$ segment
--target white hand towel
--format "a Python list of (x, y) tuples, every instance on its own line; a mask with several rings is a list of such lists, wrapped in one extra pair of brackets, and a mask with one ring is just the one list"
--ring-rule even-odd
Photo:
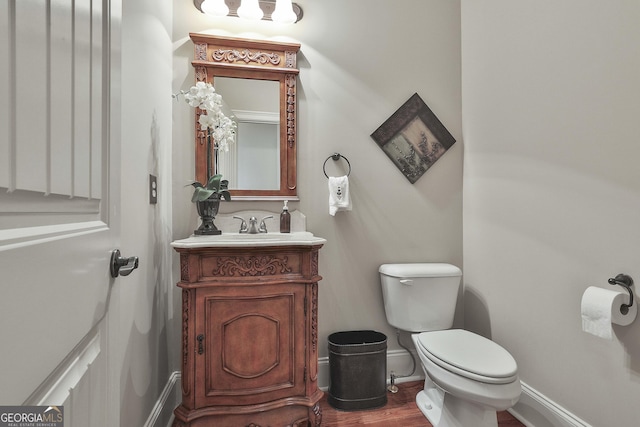
[(349, 182), (347, 176), (342, 176), (340, 177), (329, 177), (328, 181), (329, 195), (329, 212), (333, 217), (337, 211), (349, 211), (352, 209), (349, 192)]

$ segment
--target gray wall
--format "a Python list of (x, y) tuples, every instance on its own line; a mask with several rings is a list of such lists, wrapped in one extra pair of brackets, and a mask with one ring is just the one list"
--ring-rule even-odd
[[(424, 0), (376, 1), (368, 0), (301, 0), (305, 18), (293, 26), (277, 26), (270, 22), (244, 23), (240, 19), (206, 17), (196, 10), (191, 2), (174, 1), (174, 92), (189, 88), (194, 82), (192, 69), (193, 45), (188, 36), (188, 32), (208, 32), (238, 37), (286, 39), (302, 43), (299, 59), (298, 114), (298, 177), (300, 201), (289, 205), (307, 215), (308, 230), (328, 240), (320, 255), (320, 274), (325, 278), (320, 282), (319, 337), (322, 343), (330, 333), (340, 330), (376, 329), (389, 335), (389, 349), (397, 349), (393, 331), (386, 322), (377, 270), (381, 263), (416, 261), (441, 261), (462, 265), (462, 159), (460, 65), (460, 1)], [(458, 141), (417, 183), (411, 185), (369, 136), (381, 124), (417, 91)], [(173, 235), (175, 239), (187, 237), (197, 225), (195, 209), (190, 200), (191, 191), (183, 185), (193, 178), (193, 109), (184, 103), (174, 104), (174, 171)], [(336, 150), (346, 156), (353, 168), (350, 178), (353, 211), (329, 216), (327, 181), (322, 171), (323, 161)], [(224, 211), (254, 209), (281, 210), (282, 202), (232, 202), (222, 205)], [(344, 172), (343, 163), (336, 165), (330, 160), (326, 170), (332, 175)], [(321, 356), (327, 356), (326, 346), (321, 346)]]
[[(616, 327), (613, 342), (600, 339), (581, 332), (580, 298), (588, 285), (607, 287), (606, 279), (622, 271), (640, 278), (637, 213), (640, 208), (637, 125), (640, 108), (640, 28), (636, 25), (640, 7), (633, 1), (462, 1), (439, 1), (299, 1), (306, 13), (300, 24), (276, 28), (268, 23), (242, 24), (240, 20), (206, 18), (186, 2), (174, 1), (174, 92), (192, 85), (190, 31), (260, 38), (281, 36), (301, 43), (299, 102), (299, 184), (301, 201), (292, 206), (307, 214), (309, 230), (329, 240), (321, 255), (320, 339), (337, 330), (371, 328), (392, 334), (385, 320), (376, 269), (382, 262), (445, 261), (463, 266), (465, 327), (492, 337), (514, 354), (524, 382), (594, 426), (636, 424), (640, 411), (627, 397), (639, 395), (640, 326)], [(368, 136), (414, 92), (418, 92), (459, 142), (414, 185), (409, 184)], [(193, 177), (192, 110), (174, 104), (173, 165), (173, 238), (185, 238), (197, 224), (196, 215), (184, 185)], [(354, 211), (329, 217), (322, 163), (334, 150), (342, 153), (351, 160)], [(280, 203), (225, 202), (226, 211), (259, 208), (279, 211)], [(463, 142), (464, 146), (464, 217), (462, 211)]]
[(580, 301), (585, 288), (592, 285), (608, 288), (607, 279), (623, 271), (640, 281), (640, 185), (638, 118), (640, 114), (640, 4), (635, 1), (503, 1), (462, 1), (463, 117), (465, 144), (464, 197), (465, 325), (486, 334), (507, 348), (518, 361), (522, 380), (586, 422), (598, 427), (639, 425), (640, 407), (633, 403), (640, 394), (640, 321), (627, 327), (615, 326), (613, 342), (597, 338), (581, 331)]
[[(118, 282), (119, 313), (119, 341), (116, 345), (122, 358), (116, 361), (122, 370), (120, 379), (113, 382), (120, 385), (121, 416), (120, 427), (139, 427), (145, 423), (177, 362), (172, 362), (167, 349), (179, 342), (179, 336), (171, 336), (174, 317), (180, 319), (180, 313), (173, 313), (174, 282), (171, 271), (173, 251), (169, 245), (171, 238), (171, 107), (171, 40), (170, 36), (172, 3), (151, 0), (123, 1), (122, 44), (122, 138), (121, 180), (122, 212), (130, 214), (122, 218), (121, 250), (124, 256), (140, 256), (140, 267), (134, 273)], [(149, 173), (158, 176), (158, 205), (150, 205), (148, 197)]]

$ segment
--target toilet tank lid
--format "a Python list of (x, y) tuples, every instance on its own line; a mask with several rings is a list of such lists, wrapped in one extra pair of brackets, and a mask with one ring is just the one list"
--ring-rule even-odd
[(384, 264), (380, 266), (379, 271), (380, 273), (388, 276), (401, 278), (406, 277), (453, 277), (462, 275), (460, 268), (451, 264), (443, 263), (399, 263), (397, 264)]

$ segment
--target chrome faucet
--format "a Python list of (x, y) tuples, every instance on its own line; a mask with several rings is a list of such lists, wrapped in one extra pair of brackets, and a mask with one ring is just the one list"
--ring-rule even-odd
[(233, 216), (233, 218), (241, 220), (241, 223), (239, 231), (240, 234), (249, 234), (268, 233), (267, 227), (265, 221), (265, 220), (273, 218), (273, 215), (269, 215), (261, 219), (259, 227), (257, 218), (253, 216), (249, 218), (249, 225), (241, 216)]
[(266, 233), (268, 232), (265, 221), (266, 219), (270, 219), (273, 218), (273, 215), (270, 215), (263, 218), (260, 223), (259, 229), (259, 233)]
[(248, 231), (248, 229), (246, 221), (242, 217), (238, 216), (233, 216), (233, 218), (241, 220), (241, 223), (239, 231), (240, 234), (246, 234)]
[(257, 222), (257, 218), (252, 216), (252, 217), (249, 218), (249, 221), (248, 234), (256, 234), (258, 233)]

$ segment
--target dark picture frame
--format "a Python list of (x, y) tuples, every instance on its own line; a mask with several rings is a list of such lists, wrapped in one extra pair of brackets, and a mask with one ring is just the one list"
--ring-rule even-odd
[(416, 92), (390, 117), (376, 130), (371, 134), (371, 138), (376, 142), (409, 181), (413, 184), (456, 142), (454, 138)]

